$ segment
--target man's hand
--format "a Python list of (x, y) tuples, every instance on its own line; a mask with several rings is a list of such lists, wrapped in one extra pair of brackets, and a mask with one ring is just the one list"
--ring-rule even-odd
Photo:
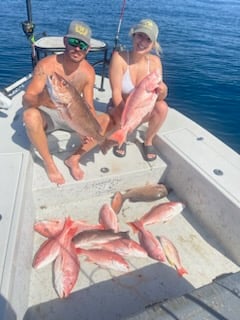
[(95, 140), (94, 139), (93, 137), (85, 136), (81, 136), (81, 141), (82, 139), (83, 144), (87, 144)]
[(38, 96), (39, 101), (39, 105), (41, 105), (46, 106), (51, 108), (55, 108), (57, 107), (50, 98), (46, 88), (44, 88), (44, 89)]

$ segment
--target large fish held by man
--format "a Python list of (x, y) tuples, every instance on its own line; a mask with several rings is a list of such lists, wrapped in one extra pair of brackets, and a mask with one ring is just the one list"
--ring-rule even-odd
[(160, 70), (156, 68), (156, 70), (147, 75), (131, 93), (128, 97), (121, 117), (120, 128), (108, 137), (108, 140), (117, 142), (120, 147), (123, 144), (127, 138), (128, 133), (130, 133), (140, 125), (145, 117), (152, 112), (158, 96), (158, 92), (157, 90), (161, 81), (162, 81), (162, 76)]
[(91, 137), (99, 143), (105, 139), (101, 134), (101, 127), (100, 125), (90, 110), (90, 109), (86, 102), (81, 96), (78, 92), (75, 87), (60, 75), (55, 72), (50, 76), (48, 76), (47, 81), (47, 88), (51, 99), (56, 106), (62, 117), (71, 128), (75, 131), (80, 134), (81, 137)]

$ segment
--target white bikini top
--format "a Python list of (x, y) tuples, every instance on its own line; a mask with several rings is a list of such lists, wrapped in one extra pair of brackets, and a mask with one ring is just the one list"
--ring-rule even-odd
[[(122, 93), (127, 95), (128, 94), (135, 88), (134, 84), (132, 82), (129, 67), (129, 53), (127, 50), (127, 64), (128, 62), (127, 68), (123, 76), (122, 81)], [(150, 71), (150, 62), (148, 58), (148, 74)]]

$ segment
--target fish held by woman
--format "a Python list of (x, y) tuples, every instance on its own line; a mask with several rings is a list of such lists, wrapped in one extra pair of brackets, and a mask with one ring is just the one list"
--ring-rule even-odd
[(126, 101), (123, 112), (121, 117), (120, 128), (111, 134), (106, 141), (106, 145), (109, 144), (109, 141), (115, 141), (120, 147), (124, 143), (127, 138), (128, 133), (133, 132), (142, 122), (145, 117), (152, 112), (158, 96), (157, 90), (161, 81), (162, 81), (162, 76), (160, 70), (156, 69), (145, 77), (133, 91), (131, 92)]

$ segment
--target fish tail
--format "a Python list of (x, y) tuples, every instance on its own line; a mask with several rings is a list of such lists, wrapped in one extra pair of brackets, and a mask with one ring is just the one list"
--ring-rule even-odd
[(184, 274), (188, 274), (188, 271), (182, 266), (178, 268), (177, 267), (177, 271), (178, 275), (182, 277)]
[(137, 233), (138, 232), (142, 229), (143, 225), (142, 224), (139, 220), (134, 220), (136, 221), (128, 222), (127, 221), (127, 225), (129, 225), (132, 229), (133, 233)]
[(124, 142), (126, 139), (126, 132), (125, 130), (121, 128), (121, 129), (118, 130), (113, 133), (110, 137), (110, 139), (118, 142), (119, 147), (121, 147)]
[(125, 199), (124, 198), (122, 194), (119, 191), (115, 193), (111, 202), (111, 206), (112, 208), (115, 212), (117, 214), (119, 213), (121, 209)]

